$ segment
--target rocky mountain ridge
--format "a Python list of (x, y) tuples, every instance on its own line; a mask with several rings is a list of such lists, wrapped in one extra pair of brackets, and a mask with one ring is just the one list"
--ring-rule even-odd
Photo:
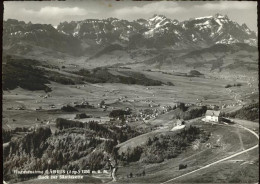
[[(86, 50), (96, 48), (101, 48), (111, 44), (117, 43), (129, 49), (148, 48), (154, 48), (159, 49), (170, 48), (175, 50), (201, 48), (205, 48), (217, 44), (246, 43), (253, 46), (257, 46), (257, 37), (256, 33), (252, 31), (244, 24), (240, 25), (227, 17), (219, 14), (212, 16), (196, 18), (181, 22), (177, 20), (172, 20), (162, 15), (155, 15), (151, 18), (147, 20), (143, 19), (133, 20), (135, 21), (120, 20), (116, 18), (110, 18), (101, 20), (97, 19), (88, 19), (81, 21), (62, 22), (58, 25), (56, 30), (52, 25), (42, 24), (34, 24), (10, 19), (4, 21), (3, 34), (3, 43), (4, 49), (23, 50), (26, 54), (26, 49), (29, 50), (32, 45), (50, 49), (74, 55), (84, 55)], [(28, 48), (24, 48), (26, 45)]]
[(118, 41), (129, 44), (135, 42), (134, 46), (144, 42), (146, 47), (163, 47), (172, 46), (176, 48), (183, 46), (189, 47), (191, 45), (208, 46), (213, 44), (222, 43), (226, 44), (235, 43), (247, 43), (251, 45), (256, 45), (256, 33), (252, 31), (244, 24), (240, 25), (227, 17), (219, 14), (212, 16), (196, 18), (181, 22), (177, 20), (172, 20), (162, 15), (155, 15), (151, 18), (147, 20), (143, 19), (139, 19), (134, 21), (120, 20), (115, 18), (111, 18), (102, 20), (93, 19), (89, 19), (77, 22), (73, 21), (69, 23), (67, 22), (60, 23), (57, 28), (58, 31), (82, 39), (92, 39), (98, 44), (115, 41)]

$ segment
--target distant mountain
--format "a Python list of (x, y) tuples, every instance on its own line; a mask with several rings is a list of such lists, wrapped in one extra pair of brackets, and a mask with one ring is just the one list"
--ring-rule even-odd
[(68, 35), (62, 33), (56, 30), (52, 25), (42, 24), (34, 24), (30, 23), (26, 24), (25, 22), (11, 19), (6, 20), (8, 21), (4, 21), (3, 28), (3, 45), (4, 49), (20, 53), (20, 54), (24, 54), (32, 50), (32, 46), (37, 46), (50, 49), (51, 50), (56, 50), (56, 51), (68, 53), (73, 55), (77, 55), (82, 54), (81, 42), (78, 38)]
[(256, 33), (250, 30), (245, 24), (241, 25), (232, 21), (226, 16), (217, 14), (213, 16), (196, 18), (181, 22), (169, 19), (162, 15), (155, 15), (151, 18), (147, 20), (143, 19), (139, 19), (133, 22), (112, 18), (101, 20), (93, 19), (89, 19), (82, 21), (75, 22), (75, 21), (62, 23), (57, 27), (58, 31), (82, 39), (91, 40), (98, 44), (110, 43), (115, 41), (119, 41), (123, 43), (127, 43), (133, 46), (142, 46), (159, 48), (168, 47), (180, 48), (195, 47), (202, 46), (200, 47), (210, 46), (219, 43), (227, 44), (234, 43), (247, 43), (251, 45), (256, 45), (257, 41)]
[(215, 14), (217, 15), (206, 17), (204, 17), (192, 19), (188, 21), (184, 21), (181, 26), (186, 30), (187, 30), (188, 35), (191, 36), (193, 41), (201, 40), (209, 44), (215, 44), (220, 43), (224, 44), (239, 43), (247, 43), (251, 45), (256, 45), (257, 40), (256, 33), (250, 30), (245, 24), (241, 25), (237, 23), (232, 21), (226, 16), (221, 15), (219, 14)]
[(97, 19), (88, 19), (81, 21), (63, 22), (58, 25), (56, 30), (53, 26), (44, 24), (32, 24), (10, 19), (4, 22), (3, 41), (4, 45), (4, 49), (8, 50), (17, 51), (24, 53), (28, 52), (35, 46), (66, 53), (73, 55), (84, 55), (87, 53), (93, 53), (93, 51), (99, 51), (112, 44), (122, 45), (125, 49), (151, 48), (162, 49), (171, 49), (176, 50), (206, 48), (218, 44), (246, 43), (253, 46), (257, 46), (257, 38), (256, 33), (252, 31), (244, 24), (240, 25), (227, 17), (219, 14), (212, 16), (196, 18), (181, 22), (177, 20), (172, 20), (162, 15), (155, 15), (151, 18), (147, 20), (143, 19), (139, 19), (134, 21), (121, 20), (116, 18), (110, 18), (101, 20)]
[[(188, 72), (191, 70), (197, 70), (203, 73), (221, 73), (228, 76), (234, 75), (253, 75), (257, 74), (258, 70), (258, 50), (255, 46), (251, 46), (245, 43), (233, 43), (231, 44), (216, 44), (210, 47), (179, 53), (173, 53), (169, 50), (162, 53), (154, 57), (143, 62), (142, 69), (150, 69), (173, 70), (179, 72)], [(141, 66), (138, 62), (139, 69)], [(130, 66), (134, 67), (133, 65)]]

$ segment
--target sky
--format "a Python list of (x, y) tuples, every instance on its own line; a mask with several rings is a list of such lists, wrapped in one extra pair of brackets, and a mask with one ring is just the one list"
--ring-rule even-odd
[(228, 16), (232, 20), (241, 24), (245, 23), (252, 31), (257, 31), (257, 2), (253, 1), (129, 1), (125, 0), (121, 1), (103, 0), (98, 0), (78, 1), (69, 0), (65, 1), (4, 1), (4, 20), (13, 19), (21, 20), (27, 22), (47, 24), (51, 24), (56, 27), (61, 22), (68, 21), (76, 21), (88, 19), (105, 19), (111, 17), (133, 21), (141, 17), (147, 19), (153, 17), (154, 14), (164, 15), (168, 18), (172, 19), (176, 19), (180, 21), (187, 20), (191, 18), (213, 15), (217, 13)]

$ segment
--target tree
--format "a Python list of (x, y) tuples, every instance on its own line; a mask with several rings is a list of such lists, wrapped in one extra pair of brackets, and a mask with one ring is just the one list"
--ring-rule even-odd
[(99, 105), (99, 106), (101, 109), (104, 104), (105, 106), (105, 102), (106, 101), (102, 100)]
[(133, 176), (132, 171), (129, 176), (130, 176), (131, 179)]
[(145, 176), (145, 170), (143, 170), (142, 175)]
[(149, 138), (147, 142), (148, 147), (149, 146), (152, 145), (152, 141), (150, 137)]
[(182, 111), (186, 111), (186, 108), (184, 103), (180, 103), (179, 107)]

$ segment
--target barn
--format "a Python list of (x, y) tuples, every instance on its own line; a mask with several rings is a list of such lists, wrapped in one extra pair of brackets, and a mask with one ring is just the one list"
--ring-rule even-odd
[(205, 121), (208, 122), (219, 122), (220, 120), (220, 111), (208, 110), (207, 109), (205, 116)]

